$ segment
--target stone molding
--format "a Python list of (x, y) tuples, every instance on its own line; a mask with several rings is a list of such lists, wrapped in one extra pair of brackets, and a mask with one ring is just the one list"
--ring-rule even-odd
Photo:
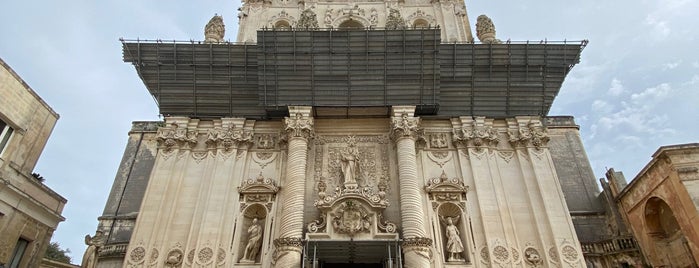
[(507, 119), (508, 127), (508, 140), (513, 147), (533, 147), (539, 150), (547, 146), (550, 139), (546, 129), (542, 124), (539, 118), (517, 117), (513, 119)]
[(484, 147), (489, 147), (493, 148), (497, 146), (499, 142), (499, 138), (498, 131), (493, 126), (494, 119), (487, 119), (484, 117), (463, 117), (456, 118), (452, 120), (453, 132), (452, 130), (454, 144), (460, 148), (475, 148), (478, 152)]

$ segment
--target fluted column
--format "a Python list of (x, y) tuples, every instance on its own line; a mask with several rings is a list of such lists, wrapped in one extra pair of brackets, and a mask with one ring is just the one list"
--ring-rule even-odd
[(417, 164), (415, 145), (419, 129), (420, 120), (414, 116), (414, 106), (394, 106), (392, 112), (393, 116), (391, 122), (391, 137), (396, 142), (398, 163), (398, 170), (400, 190), (400, 200), (402, 228), (404, 240), (403, 245), (404, 261), (405, 267), (412, 268), (418, 268), (431, 267), (431, 247), (432, 241), (428, 236), (425, 223), (426, 217), (424, 210), (422, 191), (423, 187), (418, 177)]
[(288, 137), (288, 154), (285, 179), (279, 199), (283, 202), (280, 223), (279, 236), (275, 241), (274, 267), (292, 268), (301, 266), (303, 219), (305, 176), (307, 164), (307, 160), (308, 142), (312, 135), (313, 129), (313, 118), (310, 117), (311, 107), (303, 106), (289, 106), (290, 117), (285, 118), (284, 123), (284, 127)]

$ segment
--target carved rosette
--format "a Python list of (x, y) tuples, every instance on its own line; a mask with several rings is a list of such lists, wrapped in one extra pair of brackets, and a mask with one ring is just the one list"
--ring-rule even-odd
[(224, 42), (225, 29), (225, 25), (224, 25), (222, 16), (216, 15), (215, 14), (205, 27), (205, 43), (219, 43)]
[(297, 113), (290, 117), (285, 117), (284, 121), (285, 129), (287, 133), (289, 140), (293, 138), (301, 138), (307, 141), (309, 139), (313, 136), (313, 128), (314, 122), (313, 118), (307, 115), (301, 113)]
[(527, 122), (522, 122), (522, 120), (508, 120), (509, 129), (508, 130), (508, 139), (513, 147), (533, 147), (539, 150), (547, 146), (550, 139), (545, 128), (538, 119)]
[(492, 126), (493, 122), (493, 119), (487, 119), (484, 117), (477, 117), (473, 118), (467, 117), (460, 117), (459, 119), (455, 119), (452, 121), (453, 129), (453, 141), (457, 147), (472, 147), (479, 151), (484, 147), (496, 147), (499, 142), (499, 136), (497, 130)]
[(412, 116), (408, 113), (403, 112), (399, 117), (393, 117), (391, 123), (391, 138), (397, 141), (404, 138), (409, 138), (415, 140), (417, 140), (421, 133), (420, 132), (419, 123), (420, 125), (420, 118)]
[(158, 128), (156, 135), (156, 140), (158, 144), (158, 148), (165, 154), (169, 154), (177, 149), (189, 150), (193, 148), (197, 143), (198, 132), (195, 130), (191, 130), (184, 126), (180, 126), (173, 122), (170, 126), (167, 126)]
[(477, 36), (482, 43), (489, 44), (499, 44), (502, 42), (496, 38), (496, 33), (494, 24), (488, 16), (484, 15), (480, 15), (477, 19), (476, 28)]
[(301, 14), (299, 19), (296, 25), (296, 28), (303, 29), (317, 29), (320, 27), (319, 26), (316, 14), (309, 8), (309, 9), (304, 10)]
[(524, 249), (524, 260), (528, 265), (536, 267), (541, 265), (543, 264), (543, 260), (541, 257), (541, 255), (537, 249), (533, 247), (530, 246)]

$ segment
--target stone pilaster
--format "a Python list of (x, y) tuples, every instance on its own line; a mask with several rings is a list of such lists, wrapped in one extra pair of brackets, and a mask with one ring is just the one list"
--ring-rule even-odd
[(391, 128), (391, 137), (396, 142), (398, 163), (398, 167), (400, 190), (401, 217), (404, 241), (403, 246), (405, 268), (431, 267), (431, 247), (432, 241), (428, 236), (425, 221), (426, 221), (425, 208), (423, 202), (422, 191), (423, 187), (417, 175), (418, 175), (415, 145), (418, 136), (420, 119), (414, 116), (415, 106), (395, 106), (392, 111)]
[(276, 251), (274, 257), (275, 263), (275, 267), (282, 267), (287, 268), (296, 267), (300, 267), (301, 263), (303, 222), (303, 218), (305, 179), (308, 151), (308, 143), (313, 133), (313, 119), (311, 116), (311, 107), (305, 106), (290, 106), (289, 109), (290, 116), (284, 119), (284, 127), (288, 137), (288, 157), (286, 171), (285, 181), (282, 187), (280, 200), (283, 202), (279, 230), (279, 236), (274, 242)]

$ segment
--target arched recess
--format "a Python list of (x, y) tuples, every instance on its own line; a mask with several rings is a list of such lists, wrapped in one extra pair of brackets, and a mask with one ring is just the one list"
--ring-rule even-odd
[(333, 20), (332, 27), (336, 29), (352, 30), (363, 29), (372, 24), (368, 20), (364, 18), (359, 16), (350, 15), (346, 15), (337, 18)]
[(413, 21), (412, 27), (415, 29), (426, 29), (430, 27), (430, 25), (428, 21), (424, 19), (420, 18)]
[(291, 25), (289, 21), (284, 20), (280, 20), (274, 23), (274, 29), (279, 30), (289, 30), (291, 29)]
[(441, 230), (442, 246), (444, 254), (444, 262), (463, 262), (470, 263), (467, 240), (468, 242), (466, 219), (463, 210), (457, 205), (453, 203), (441, 203), (437, 209)]
[(679, 223), (677, 221), (672, 210), (666, 202), (660, 198), (656, 197), (651, 197), (646, 203), (644, 213), (647, 231), (650, 236), (659, 239), (666, 239), (675, 235), (680, 229)]

